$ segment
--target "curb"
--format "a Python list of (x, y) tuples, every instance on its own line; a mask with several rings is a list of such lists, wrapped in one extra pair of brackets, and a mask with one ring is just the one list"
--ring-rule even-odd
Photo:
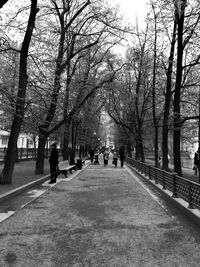
[[(0, 203), (10, 198), (11, 197), (15, 196), (37, 185), (41, 184), (50, 179), (50, 174), (48, 174), (38, 179), (27, 184), (25, 184), (19, 187), (5, 193), (0, 195)], [(84, 167), (81, 168), (83, 169), (88, 165), (86, 164), (90, 161), (85, 160), (88, 162), (86, 162)]]
[(33, 187), (46, 181), (50, 179), (50, 174), (47, 175), (36, 180), (24, 185), (12, 190), (1, 195), (0, 196), (0, 202), (4, 201), (8, 199), (13, 196), (17, 195), (27, 190), (28, 189)]
[(132, 172), (141, 178), (142, 178), (143, 181), (149, 185), (153, 186), (153, 187), (159, 191), (159, 193), (163, 195), (169, 201), (173, 204), (185, 214), (188, 218), (193, 220), (199, 227), (200, 225), (200, 210), (196, 209), (189, 209), (188, 207), (188, 203), (182, 199), (180, 198), (173, 198), (172, 196), (172, 192), (166, 189), (167, 190), (163, 190), (161, 185), (157, 184), (155, 184), (153, 180), (146, 179), (148, 178), (137, 171), (135, 168), (130, 165), (126, 163), (126, 165)]

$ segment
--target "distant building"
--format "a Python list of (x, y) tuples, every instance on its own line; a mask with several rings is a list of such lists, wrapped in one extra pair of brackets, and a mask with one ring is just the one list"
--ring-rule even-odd
[[(19, 136), (17, 144), (18, 148), (34, 148), (34, 143), (31, 137), (28, 135), (24, 133), (21, 133)], [(0, 148), (4, 148), (8, 146), (8, 143), (10, 134), (9, 132), (4, 130), (0, 130)]]

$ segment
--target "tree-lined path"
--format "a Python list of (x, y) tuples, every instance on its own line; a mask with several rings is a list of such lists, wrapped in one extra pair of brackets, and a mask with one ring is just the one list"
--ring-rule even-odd
[(187, 221), (180, 217), (174, 216), (173, 210), (164, 203), (151, 191), (147, 190), (146, 186), (126, 168), (114, 168), (111, 164), (104, 168), (101, 160), (99, 165), (88, 165), (70, 181), (61, 181), (41, 196), (6, 220), (1, 223), (0, 234), (1, 238), (0, 247), (0, 266), (38, 266), (42, 267), (83, 266), (104, 266), (108, 267), (117, 266), (166, 266), (199, 266), (200, 258), (199, 254), (200, 244), (200, 237), (194, 226), (188, 228)]

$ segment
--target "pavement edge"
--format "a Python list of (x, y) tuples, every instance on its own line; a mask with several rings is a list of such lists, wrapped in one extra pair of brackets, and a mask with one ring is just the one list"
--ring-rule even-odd
[(145, 176), (137, 171), (135, 168), (130, 165), (126, 163), (126, 166), (136, 175), (140, 177), (146, 183), (152, 186), (159, 191), (159, 193), (163, 196), (169, 201), (173, 204), (179, 209), (181, 209), (184, 214), (191, 219), (199, 226), (200, 226), (200, 211), (197, 209), (192, 209), (188, 208), (188, 203), (182, 199), (172, 197), (172, 192), (171, 192), (168, 190), (163, 190), (161, 185), (157, 184), (152, 180), (150, 180)]
[(1, 195), (0, 196), (0, 202), (4, 201), (8, 199), (13, 196), (17, 195), (22, 192), (26, 191), (28, 189), (33, 187), (46, 181), (50, 179), (50, 174), (47, 175), (42, 177), (36, 180), (24, 185), (12, 190), (5, 193)]

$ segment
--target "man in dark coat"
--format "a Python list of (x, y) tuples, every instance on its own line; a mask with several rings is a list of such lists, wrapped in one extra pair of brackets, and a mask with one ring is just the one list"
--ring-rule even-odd
[(95, 152), (93, 148), (91, 148), (91, 150), (89, 152), (91, 162), (92, 164), (94, 160), (94, 156)]
[(123, 167), (125, 158), (125, 154), (124, 149), (122, 146), (119, 150), (119, 154), (121, 165), (121, 167)]
[(58, 170), (58, 162), (59, 164), (58, 159), (59, 157), (57, 147), (56, 149), (56, 145), (55, 143), (51, 145), (51, 153), (49, 159), (50, 167), (51, 179), (49, 183), (52, 184), (52, 183), (56, 183), (56, 180), (57, 174), (56, 174)]
[(199, 158), (200, 160), (199, 153), (199, 149), (195, 152), (194, 159), (194, 165), (195, 175), (197, 175), (197, 170), (199, 170)]

